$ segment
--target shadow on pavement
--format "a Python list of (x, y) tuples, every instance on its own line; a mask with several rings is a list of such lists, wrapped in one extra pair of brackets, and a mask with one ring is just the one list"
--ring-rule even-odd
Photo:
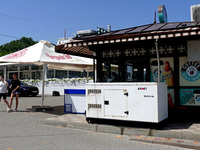
[(148, 129), (165, 130), (169, 130), (184, 129), (188, 129), (194, 124), (200, 122), (193, 120), (173, 120), (169, 118), (159, 123), (148, 123), (144, 122), (126, 121), (109, 120), (101, 119), (96, 119), (90, 120), (90, 123), (93, 124), (109, 125), (125, 127), (138, 128)]
[[(17, 112), (32, 112), (32, 110), (30, 109), (26, 109), (28, 110), (20, 110), (16, 111)], [(5, 110), (1, 110), (0, 112), (8, 112)], [(13, 110), (8, 113), (12, 112), (15, 112), (15, 111), (14, 111)]]
[[(32, 110), (18, 110), (15, 112), (32, 112)], [(12, 112), (14, 112), (13, 110)]]
[(200, 122), (200, 109), (198, 108), (186, 108), (188, 109), (180, 110), (176, 109), (174, 110), (170, 110), (169, 113), (169, 118), (159, 123), (147, 123), (143, 122), (127, 121), (108, 120), (104, 119), (95, 119), (91, 118), (87, 121), (93, 124), (111, 125), (118, 126), (130, 127), (139, 128), (148, 128), (159, 130), (167, 130), (184, 129), (188, 129), (194, 124), (199, 124)]
[(184, 120), (186, 121), (182, 120), (172, 120), (168, 119), (168, 120), (165, 121), (167, 122), (159, 124), (157, 128), (155, 129), (160, 130), (171, 130), (184, 129), (188, 129), (194, 124), (198, 122), (190, 120)]
[(62, 105), (58, 106), (53, 106), (53, 111), (43, 111), (43, 113), (45, 113), (57, 115), (64, 115), (65, 114), (64, 111), (64, 106)]
[(188, 129), (194, 124), (199, 124), (200, 122), (200, 109), (196, 107), (192, 107), (182, 110), (181, 109), (171, 110), (169, 112), (169, 118), (165, 121), (159, 124), (159, 126), (155, 129), (162, 130), (166, 130), (183, 129)]
[[(43, 97), (40, 95), (35, 96), (27, 95), (21, 95), (18, 97), (27, 98), (32, 98)], [(10, 96), (9, 95), (9, 97), (10, 97)]]
[(100, 119), (93, 119), (89, 121), (91, 122), (89, 123), (94, 124), (109, 125), (123, 127), (137, 128), (152, 129), (157, 127), (159, 125), (156, 123), (149, 123), (143, 122), (127, 121), (112, 120)]

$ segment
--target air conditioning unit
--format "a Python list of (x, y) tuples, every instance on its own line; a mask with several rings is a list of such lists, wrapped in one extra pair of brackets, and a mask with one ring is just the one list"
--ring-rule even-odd
[(190, 6), (191, 14), (191, 21), (200, 21), (200, 4), (196, 5), (194, 5)]
[(80, 30), (82, 31), (77, 31), (77, 34), (80, 35), (89, 35), (98, 33), (94, 30)]
[(77, 31), (77, 35), (76, 33), (75, 37), (82, 37), (86, 36), (93, 35), (97, 34), (97, 31), (93, 30), (80, 30), (82, 31)]

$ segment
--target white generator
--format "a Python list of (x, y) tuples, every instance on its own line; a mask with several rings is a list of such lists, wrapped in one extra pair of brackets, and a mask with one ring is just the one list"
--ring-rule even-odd
[(110, 119), (114, 120), (133, 121), (142, 122), (157, 123), (169, 117), (168, 116), (167, 83), (145, 82), (141, 83), (91, 83), (87, 84), (86, 89), (86, 118), (89, 123), (93, 119)]

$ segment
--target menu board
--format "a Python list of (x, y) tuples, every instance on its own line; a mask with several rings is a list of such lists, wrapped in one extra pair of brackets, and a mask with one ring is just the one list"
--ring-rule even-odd
[[(160, 61), (160, 76), (161, 82), (166, 82), (168, 86), (174, 86), (174, 62), (172, 57), (169, 57), (165, 58), (161, 58)], [(157, 59), (152, 59), (150, 60), (151, 70), (151, 82), (157, 82), (158, 80), (158, 64)]]
[(187, 105), (196, 106), (200, 106), (200, 89), (180, 89), (180, 105)]

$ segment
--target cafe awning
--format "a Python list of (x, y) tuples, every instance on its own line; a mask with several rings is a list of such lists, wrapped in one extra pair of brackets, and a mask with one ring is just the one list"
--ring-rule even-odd
[(72, 55), (60, 54), (55, 52), (55, 47), (50, 43), (46, 41), (41, 41), (31, 46), (26, 48), (7, 55), (0, 57), (0, 62), (14, 63), (17, 64), (28, 64), (43, 65), (42, 78), (42, 106), (43, 108), (44, 96), (44, 83), (45, 77), (44, 79), (45, 69), (45, 64), (49, 64), (52, 68), (57, 68), (69, 70), (77, 70), (78, 68), (82, 70), (85, 69), (90, 70), (90, 68), (93, 68), (93, 59), (80, 57)]

